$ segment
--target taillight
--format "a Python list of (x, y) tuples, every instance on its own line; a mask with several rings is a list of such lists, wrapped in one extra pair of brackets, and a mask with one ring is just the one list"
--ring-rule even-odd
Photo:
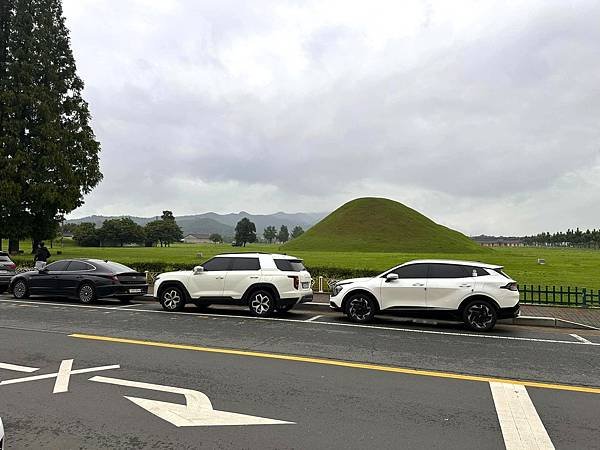
[(287, 277), (293, 279), (294, 287), (296, 289), (300, 288), (299, 287), (299, 277), (297, 276), (289, 276)]
[(506, 285), (501, 287), (502, 289), (506, 289), (512, 291), (518, 291), (518, 284), (515, 282), (511, 282), (513, 283), (509, 283)]
[(15, 270), (16, 269), (16, 265), (15, 263), (11, 263), (10, 265), (9, 263), (7, 267), (12, 270)]

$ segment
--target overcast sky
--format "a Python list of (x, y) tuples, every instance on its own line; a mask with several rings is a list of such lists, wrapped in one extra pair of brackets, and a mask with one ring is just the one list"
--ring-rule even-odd
[(244, 210), (254, 213), (330, 211), (355, 196), (382, 196), (403, 202), (443, 224), (469, 234), (521, 234), (577, 227), (600, 227), (600, 1), (385, 1), (133, 0), (64, 0), (64, 8), (80, 75), (84, 79), (95, 132), (102, 145), (101, 162), (104, 180), (71, 217), (93, 214), (155, 215), (168, 208), (178, 215), (211, 211), (223, 213)]

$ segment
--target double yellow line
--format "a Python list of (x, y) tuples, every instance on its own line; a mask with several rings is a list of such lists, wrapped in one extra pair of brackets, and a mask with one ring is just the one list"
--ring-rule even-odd
[(320, 358), (307, 357), (295, 355), (278, 354), (241, 350), (214, 348), (191, 345), (170, 343), (102, 336), (82, 334), (72, 334), (68, 336), (75, 338), (115, 343), (139, 345), (153, 347), (213, 353), (262, 358), (308, 363), (385, 372), (469, 381), (484, 382), (494, 382), (514, 384), (519, 384), (529, 387), (558, 390), (600, 394), (600, 388), (529, 381), (481, 376), (458, 374), (448, 372), (421, 370), (373, 364), (360, 363)]

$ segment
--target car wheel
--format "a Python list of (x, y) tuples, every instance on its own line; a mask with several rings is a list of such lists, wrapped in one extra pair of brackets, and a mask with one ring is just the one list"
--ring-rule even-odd
[(284, 305), (280, 305), (279, 307), (278, 305), (276, 309), (278, 313), (284, 313), (288, 312), (294, 308), (295, 304), (288, 304)]
[(272, 294), (268, 291), (263, 290), (259, 290), (252, 293), (250, 297), (249, 306), (250, 309), (253, 314), (258, 317), (267, 317), (273, 313), (275, 309), (275, 300)]
[(172, 286), (165, 288), (160, 295), (160, 302), (164, 310), (172, 312), (182, 311), (185, 306), (185, 296), (181, 288)]
[(347, 300), (345, 311), (348, 318), (352, 321), (358, 323), (365, 323), (372, 320), (377, 310), (377, 306), (375, 300), (368, 296), (363, 294), (356, 294)]
[(497, 312), (495, 307), (489, 302), (485, 300), (474, 300), (466, 305), (463, 311), (463, 321), (468, 328), (474, 331), (489, 331), (494, 327), (497, 319)]
[(80, 286), (78, 293), (78, 297), (80, 302), (84, 304), (89, 304), (94, 303), (97, 298), (96, 291), (94, 285), (90, 283), (85, 283)]
[(132, 297), (128, 296), (119, 296), (118, 299), (121, 303), (126, 304), (130, 303)]
[(13, 291), (13, 296), (18, 299), (22, 299), (30, 297), (29, 296), (29, 290), (27, 284), (24, 280), (19, 280), (14, 283), (12, 291)]

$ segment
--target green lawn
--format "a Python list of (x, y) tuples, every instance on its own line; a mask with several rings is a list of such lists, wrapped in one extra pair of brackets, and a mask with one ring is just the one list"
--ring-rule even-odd
[[(504, 265), (506, 272), (522, 284), (575, 286), (596, 289), (600, 289), (600, 251), (572, 249), (498, 248), (485, 253), (465, 254), (380, 253), (296, 251), (291, 253), (304, 259), (307, 266), (316, 269), (315, 274), (335, 274), (335, 269), (360, 269), (379, 271), (412, 259), (427, 258), (459, 259), (480, 261)], [(84, 248), (74, 246), (73, 242), (65, 240), (61, 255), (56, 255), (61, 246), (56, 244), (51, 251), (53, 260), (72, 257), (110, 259), (132, 266), (145, 263), (167, 264), (169, 268), (188, 267), (198, 264), (216, 254), (226, 252), (250, 252), (254, 251), (271, 252), (280, 251), (278, 245), (255, 244), (242, 248), (235, 248), (225, 244), (218, 245), (208, 244), (201, 245), (177, 244), (168, 248), (146, 248), (142, 247), (122, 248)], [(15, 262), (24, 265), (31, 262), (30, 243), (23, 241), (22, 246), (25, 254), (15, 258)], [(537, 265), (537, 257), (547, 260), (545, 265)], [(5, 240), (3, 248), (8, 248)], [(202, 258), (196, 256), (202, 252)]]

